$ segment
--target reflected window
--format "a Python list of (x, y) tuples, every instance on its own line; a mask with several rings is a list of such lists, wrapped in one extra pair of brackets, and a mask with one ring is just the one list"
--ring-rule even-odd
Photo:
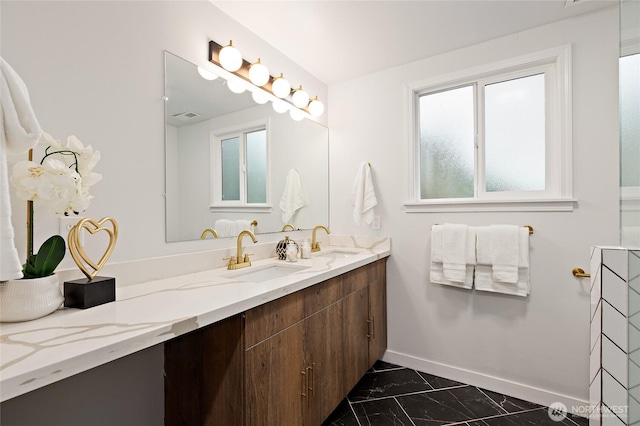
[(231, 205), (235, 206), (250, 205), (265, 205), (268, 201), (267, 186), (269, 173), (268, 168), (268, 146), (266, 125), (257, 127), (250, 127), (214, 136), (212, 152), (212, 173), (214, 193), (213, 198), (213, 206)]

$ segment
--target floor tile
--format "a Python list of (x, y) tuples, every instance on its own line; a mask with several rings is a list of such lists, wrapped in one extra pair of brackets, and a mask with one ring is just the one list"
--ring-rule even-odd
[(522, 400), (508, 396), (495, 392), (484, 389), (479, 390), (484, 393), (500, 406), (507, 412), (509, 413), (540, 408), (544, 408), (541, 405)]
[(372, 369), (375, 371), (381, 371), (393, 369), (397, 369), (406, 368), (401, 366), (383, 361), (379, 360), (373, 365)]
[(344, 399), (334, 411), (327, 419), (323, 424), (323, 426), (360, 426), (350, 405), (346, 398)]
[(437, 376), (422, 372), (418, 371), (418, 372), (433, 389), (439, 389), (460, 386), (465, 386), (465, 384)]
[(370, 372), (366, 374), (348, 395), (349, 401), (354, 402), (386, 397), (428, 390), (432, 389), (415, 370), (407, 369), (401, 369), (399, 370), (391, 370), (379, 372)]
[(489, 398), (476, 388), (471, 386), (433, 391), (397, 397), (397, 400), (417, 426), (440, 425), (505, 414), (503, 410)]
[(467, 422), (468, 426), (575, 426), (575, 423), (566, 418), (561, 421), (557, 421), (550, 418), (547, 409), (543, 407), (538, 409), (496, 417)]
[(383, 399), (351, 404), (361, 425), (374, 426), (412, 426), (413, 424), (393, 397)]

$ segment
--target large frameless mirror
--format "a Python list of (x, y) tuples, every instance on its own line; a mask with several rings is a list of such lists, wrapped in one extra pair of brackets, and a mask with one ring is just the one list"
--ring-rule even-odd
[[(257, 233), (280, 232), (287, 223), (296, 229), (310, 229), (319, 224), (328, 224), (329, 215), (328, 200), (328, 129), (312, 120), (293, 121), (289, 114), (276, 113), (270, 103), (259, 105), (254, 102), (250, 93), (232, 93), (223, 77), (209, 80), (202, 77), (197, 66), (169, 52), (165, 52), (166, 140), (166, 238), (168, 242), (196, 240), (204, 238), (236, 236), (241, 229), (250, 229)], [(290, 211), (292, 204), (297, 207), (291, 217), (283, 211)]]

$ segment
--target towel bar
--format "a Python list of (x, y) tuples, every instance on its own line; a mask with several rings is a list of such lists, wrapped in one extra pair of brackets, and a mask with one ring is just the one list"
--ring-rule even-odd
[(585, 271), (581, 268), (575, 268), (572, 271), (572, 275), (573, 273), (574, 277), (581, 278), (589, 278), (592, 276), (589, 274), (585, 273)]
[[(528, 228), (530, 236), (534, 234), (534, 230), (532, 226), (528, 225), (526, 225), (522, 226)], [(435, 225), (440, 225), (436, 223)]]

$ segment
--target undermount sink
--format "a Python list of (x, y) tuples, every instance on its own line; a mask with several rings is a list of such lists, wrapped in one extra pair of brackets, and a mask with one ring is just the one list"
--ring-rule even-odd
[(332, 251), (328, 251), (324, 252), (322, 251), (314, 253), (315, 256), (321, 257), (325, 257), (335, 259), (345, 259), (353, 256), (359, 254), (359, 252), (350, 251), (346, 250), (330, 250)]
[(253, 282), (260, 282), (282, 277), (309, 268), (306, 266), (302, 266), (286, 264), (270, 264), (263, 266), (253, 266), (240, 270), (234, 271), (224, 275), (227, 278)]

